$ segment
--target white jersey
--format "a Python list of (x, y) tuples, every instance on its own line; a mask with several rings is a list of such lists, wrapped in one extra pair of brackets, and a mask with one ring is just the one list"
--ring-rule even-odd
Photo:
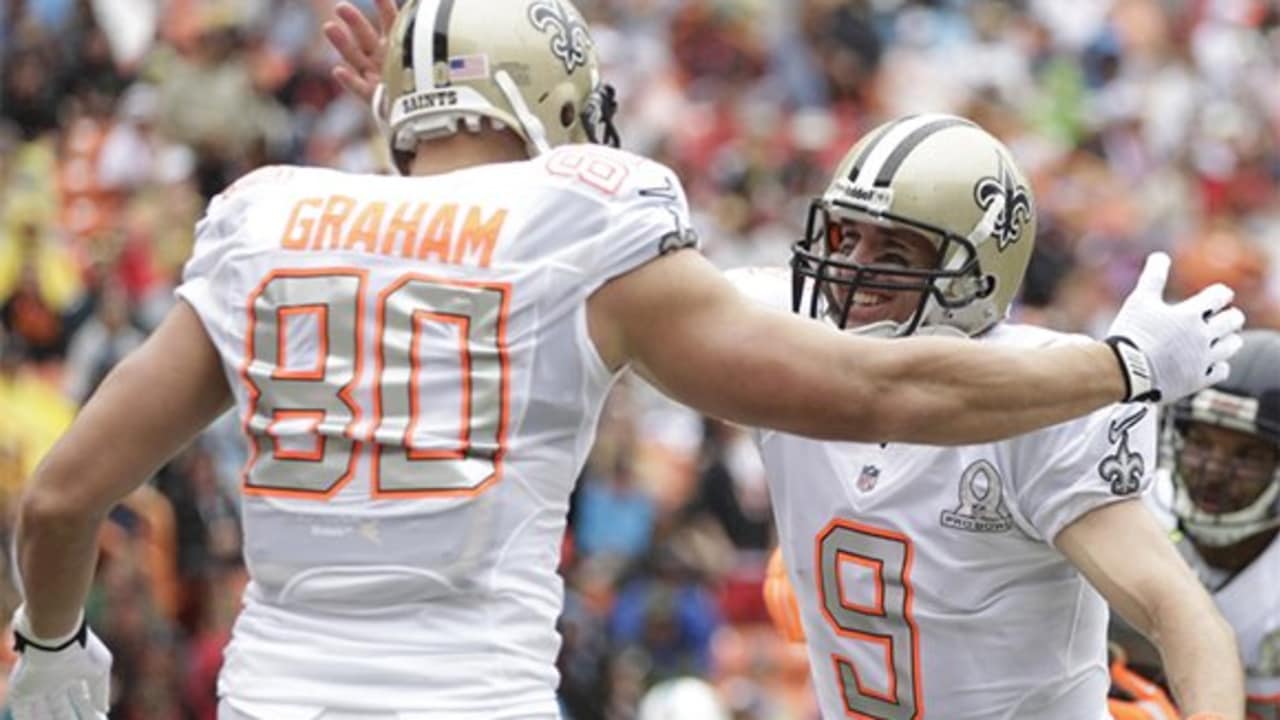
[[(1233, 629), (1245, 668), (1250, 720), (1280, 720), (1280, 536), (1273, 540), (1264, 551), (1240, 572), (1230, 575), (1207, 564), (1200, 555), (1191, 541), (1180, 532), (1175, 532), (1179, 551), (1211, 593), (1217, 607)], [(1172, 479), (1163, 469), (1158, 475), (1152, 506), (1167, 514), (1173, 494)], [(1176, 520), (1169, 514), (1172, 523), (1176, 526)]]
[[(959, 447), (823, 442), (776, 432), (759, 433), (783, 553), (799, 604), (813, 676), (824, 717), (961, 720), (1099, 720), (1107, 717), (1106, 602), (1051, 543), (1063, 528), (1087, 512), (1143, 492), (1155, 467), (1156, 412), (1148, 406), (1116, 405), (1076, 420), (1002, 442)], [(729, 273), (740, 288), (773, 307), (789, 305), (789, 278), (785, 273), (751, 271)], [(1073, 341), (1067, 336), (1034, 327), (999, 325), (984, 337), (985, 342), (1034, 347)]]
[(258, 170), (215, 199), (197, 231), (197, 245), (177, 294), (196, 309), (223, 360), (249, 442), (251, 457), (243, 475), (245, 551), (251, 582), (225, 658), (219, 692), (236, 703), (287, 703), (401, 713), (406, 718), (554, 716), (562, 584), (556, 572), (570, 493), (593, 440), (598, 414), (614, 375), (604, 366), (588, 336), (585, 302), (600, 285), (673, 249), (696, 244), (680, 182), (665, 166), (602, 147), (568, 146), (533, 161), (477, 167), (434, 177), (357, 176), (327, 170), (284, 167)]

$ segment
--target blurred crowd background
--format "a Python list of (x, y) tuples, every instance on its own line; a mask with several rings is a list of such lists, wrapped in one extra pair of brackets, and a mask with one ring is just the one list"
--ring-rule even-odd
[[(914, 111), (947, 111), (972, 117), (1011, 146), (1036, 187), (1042, 229), (1016, 318), (1097, 336), (1106, 326), (1147, 252), (1162, 248), (1175, 253), (1174, 293), (1188, 293), (1217, 280), (1233, 284), (1253, 326), (1280, 327), (1280, 191), (1280, 2), (1254, 0), (577, 0), (591, 23), (610, 79), (621, 92), (624, 147), (674, 166), (686, 183), (709, 257), (724, 267), (786, 262), (812, 199), (853, 140), (884, 119)], [(266, 163), (297, 163), (376, 173), (385, 165), (365, 106), (342, 94), (328, 73), (335, 59), (318, 30), (334, 0), (3, 0), (0, 7), (0, 534), (0, 562), (9, 564), (13, 505), (31, 469), (115, 362), (140, 343), (166, 311), (206, 201), (242, 173)], [(644, 689), (667, 677), (706, 677), (739, 720), (816, 718), (802, 650), (783, 644), (768, 626), (759, 588), (773, 531), (761, 465), (745, 432), (675, 408), (638, 383), (625, 382), (611, 399), (573, 507), (564, 554), (563, 703), (571, 720), (630, 719)], [(237, 490), (243, 454), (234, 419), (227, 418), (111, 514), (88, 616), (116, 655), (115, 719), (213, 719), (215, 676), (243, 584)], [(0, 619), (18, 602), (9, 567), (0, 586)]]

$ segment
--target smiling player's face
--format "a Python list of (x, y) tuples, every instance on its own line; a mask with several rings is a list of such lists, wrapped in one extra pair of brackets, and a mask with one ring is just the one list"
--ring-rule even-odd
[[(887, 228), (865, 223), (844, 222), (832, 226), (829, 239), (831, 258), (865, 266), (874, 266), (878, 271), (864, 274), (862, 280), (887, 283), (919, 284), (920, 279), (893, 273), (898, 269), (929, 270), (937, 268), (938, 254), (933, 243), (923, 235), (903, 228)], [(842, 309), (852, 294), (852, 303), (845, 326), (850, 328), (884, 321), (905, 323), (920, 305), (921, 292), (917, 290), (889, 290), (861, 288), (855, 290), (843, 285), (831, 284), (826, 288), (834, 307)], [(843, 279), (853, 279), (855, 271), (841, 270), (832, 274)]]

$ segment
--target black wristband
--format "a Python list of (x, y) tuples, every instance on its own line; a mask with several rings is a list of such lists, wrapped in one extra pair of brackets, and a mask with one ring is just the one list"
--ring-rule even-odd
[(1125, 383), (1125, 402), (1159, 402), (1162, 396), (1161, 392), (1155, 385), (1148, 358), (1129, 338), (1121, 336), (1110, 336), (1103, 341), (1110, 346), (1120, 364)]
[(59, 652), (77, 643), (83, 648), (87, 646), (87, 620), (82, 619), (81, 624), (75, 633), (67, 640), (56, 646), (44, 645), (31, 640), (15, 629), (13, 633), (15, 637), (13, 651), (20, 653), (29, 647), (48, 652)]

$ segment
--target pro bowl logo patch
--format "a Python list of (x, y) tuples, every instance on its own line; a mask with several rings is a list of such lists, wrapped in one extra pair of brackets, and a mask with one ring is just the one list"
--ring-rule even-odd
[(959, 485), (959, 504), (954, 510), (945, 510), (941, 513), (940, 522), (943, 527), (977, 533), (999, 533), (1009, 531), (1013, 525), (1012, 517), (1003, 499), (1003, 490), (1000, 475), (994, 466), (987, 460), (978, 460), (970, 465), (963, 473)]
[(1032, 218), (1032, 209), (1030, 196), (1026, 188), (1016, 183), (1016, 178), (1002, 158), (998, 158), (999, 176), (990, 176), (980, 179), (974, 189), (974, 197), (977, 204), (983, 211), (987, 211), (998, 198), (1003, 198), (1003, 210), (996, 219), (993, 231), (999, 251), (1004, 251), (1020, 239), (1025, 226)]
[(592, 43), (588, 30), (576, 12), (570, 10), (558, 0), (538, 0), (529, 6), (528, 17), (533, 26), (542, 33), (551, 35), (551, 42), (550, 46), (552, 53), (564, 66), (566, 73), (571, 74), (577, 67), (585, 66)]
[(1132, 415), (1112, 422), (1108, 430), (1109, 442), (1117, 444), (1115, 451), (1102, 459), (1098, 466), (1098, 472), (1102, 479), (1109, 484), (1111, 493), (1117, 496), (1131, 495), (1139, 490), (1146, 468), (1145, 461), (1141, 453), (1131, 451), (1129, 447), (1129, 435), (1132, 428), (1146, 416), (1148, 409), (1144, 407)]

